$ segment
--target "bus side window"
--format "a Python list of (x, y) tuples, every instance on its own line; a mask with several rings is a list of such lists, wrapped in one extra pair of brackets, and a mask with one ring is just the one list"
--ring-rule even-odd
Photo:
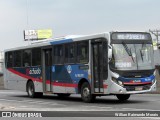
[(80, 63), (87, 63), (89, 58), (89, 44), (88, 43), (90, 42), (86, 41), (84, 42), (77, 43), (77, 62)]
[(65, 47), (65, 63), (75, 63), (75, 44), (74, 43), (72, 44), (66, 44)]
[(23, 66), (26, 67), (31, 66), (31, 50), (24, 50), (23, 53)]
[(21, 67), (21, 62), (22, 64), (21, 60), (23, 60), (21, 58), (22, 54), (21, 56), (21, 51), (15, 51), (14, 54), (14, 67)]
[(5, 56), (5, 68), (7, 68), (7, 64), (8, 54), (6, 51)]
[(36, 66), (41, 65), (41, 48), (36, 48), (32, 49), (32, 66)]
[(63, 45), (57, 45), (55, 46), (54, 47), (54, 64), (63, 64), (64, 60), (63, 55)]
[(108, 46), (106, 41), (104, 41), (103, 44), (103, 79), (107, 79), (108, 77)]
[(6, 52), (6, 58), (7, 64), (7, 68), (13, 67), (13, 56), (12, 52), (8, 52), (7, 54)]

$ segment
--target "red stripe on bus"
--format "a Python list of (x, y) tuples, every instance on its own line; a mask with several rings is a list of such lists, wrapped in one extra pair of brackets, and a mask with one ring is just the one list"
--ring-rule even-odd
[[(37, 82), (41, 82), (42, 84), (42, 79), (36, 78), (31, 77), (21, 73), (11, 68), (8, 69), (8, 70), (13, 73), (27, 79), (30, 79)], [(78, 84), (64, 83), (54, 83), (56, 82), (52, 83), (52, 85), (56, 86), (67, 87), (74, 87), (74, 88), (78, 87)], [(51, 80), (46, 80), (46, 84), (51, 84), (50, 81)]]
[[(69, 87), (75, 87), (73, 88), (78, 87), (78, 84), (66, 83), (64, 83), (52, 82), (52, 85), (56, 86)], [(48, 80), (47, 79), (46, 84), (51, 84), (50, 80)]]
[(74, 87), (74, 88), (78, 87), (78, 84), (74, 84), (66, 83), (58, 83), (54, 82), (53, 84), (52, 82), (52, 85), (59, 86), (70, 87)]
[(107, 84), (103, 84), (103, 88), (107, 88), (109, 86)]
[(11, 72), (24, 78), (34, 80), (32, 81), (42, 82), (42, 80), (38, 78), (34, 78), (27, 75), (21, 73), (13, 69), (9, 68), (8, 70)]

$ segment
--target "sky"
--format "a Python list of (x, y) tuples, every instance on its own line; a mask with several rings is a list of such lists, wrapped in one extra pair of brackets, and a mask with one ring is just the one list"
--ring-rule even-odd
[(59, 37), (67, 35), (82, 35), (98, 33), (112, 31), (147, 31), (150, 29), (160, 29), (160, 0), (0, 0), (0, 51), (4, 51), (6, 49), (13, 48), (19, 46), (25, 45), (30, 43), (25, 41), (24, 40), (23, 31), (30, 29), (30, 30), (35, 29), (48, 29), (48, 28), (53, 30), (53, 37)]

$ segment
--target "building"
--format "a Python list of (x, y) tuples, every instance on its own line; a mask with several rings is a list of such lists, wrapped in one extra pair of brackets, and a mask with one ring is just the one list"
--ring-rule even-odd
[(3, 75), (3, 69), (4, 57), (4, 52), (1, 51), (0, 54), (0, 75)]

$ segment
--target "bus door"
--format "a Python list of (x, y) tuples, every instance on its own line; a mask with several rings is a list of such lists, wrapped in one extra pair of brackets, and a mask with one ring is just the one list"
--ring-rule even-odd
[(92, 81), (93, 79), (92, 85), (93, 85), (92, 87), (94, 91), (94, 93), (103, 93), (104, 91), (103, 85), (103, 81), (106, 80), (108, 75), (107, 76), (108, 70), (108, 65), (107, 58), (108, 54), (107, 49), (107, 44), (106, 40), (102, 39), (99, 39), (92, 41), (92, 79), (93, 77)]
[(49, 49), (45, 49), (41, 50), (43, 51), (42, 57), (43, 57), (42, 61), (43, 61), (42, 67), (43, 65), (42, 70), (42, 71), (43, 75), (42, 73), (43, 81), (43, 91), (46, 92), (52, 91), (52, 80), (51, 82), (52, 78), (52, 68), (51, 70), (52, 66), (52, 48), (47, 48)]

